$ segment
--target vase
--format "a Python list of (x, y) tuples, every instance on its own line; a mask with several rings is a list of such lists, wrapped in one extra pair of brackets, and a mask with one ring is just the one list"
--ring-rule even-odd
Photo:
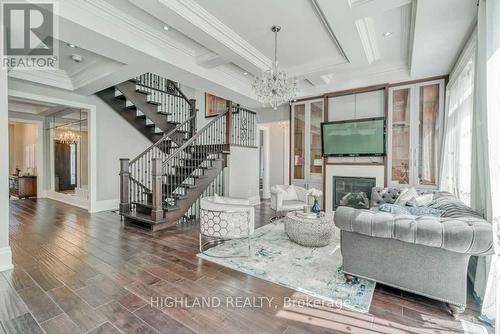
[(313, 205), (311, 209), (312, 212), (316, 214), (319, 219), (320, 213), (320, 207), (319, 203), (317, 199), (315, 199)]

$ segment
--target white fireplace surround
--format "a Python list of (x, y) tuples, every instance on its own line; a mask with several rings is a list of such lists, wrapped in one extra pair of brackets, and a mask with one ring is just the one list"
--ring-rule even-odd
[(366, 166), (368, 165), (327, 165), (325, 173), (325, 189), (324, 193), (325, 199), (325, 211), (332, 212), (333, 208), (332, 198), (333, 186), (333, 176), (352, 177), (367, 177), (375, 178), (377, 187), (384, 187), (384, 166), (382, 165)]

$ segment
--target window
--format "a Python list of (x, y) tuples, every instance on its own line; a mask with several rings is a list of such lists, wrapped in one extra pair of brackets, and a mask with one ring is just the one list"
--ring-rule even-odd
[(471, 194), (472, 130), (473, 97), (474, 85), (474, 64), (473, 57), (470, 57), (455, 81), (447, 87), (448, 103), (445, 118), (444, 149), (443, 154), (443, 167), (441, 179), (441, 188), (454, 194), (462, 201), (470, 206), (471, 198)]

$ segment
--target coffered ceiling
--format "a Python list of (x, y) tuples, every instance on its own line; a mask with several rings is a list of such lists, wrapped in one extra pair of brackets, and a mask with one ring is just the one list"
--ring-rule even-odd
[[(438, 75), (448, 74), (474, 25), (477, 11), (475, 0), (193, 0), (66, 0), (60, 3), (60, 39), (66, 43), (76, 44), (81, 51), (98, 58), (99, 62), (91, 66), (70, 63), (62, 64), (66, 73), (90, 73), (79, 84), (65, 87), (88, 95), (108, 86), (148, 71), (154, 72), (193, 87), (213, 93), (251, 107), (259, 106), (251, 89), (252, 79), (271, 66), (273, 55), (273, 34), (269, 28), (276, 23), (282, 27), (279, 37), (279, 66), (299, 81), (300, 96), (316, 95), (326, 92), (380, 83), (409, 80)], [(99, 65), (106, 66), (95, 80), (90, 79)]]

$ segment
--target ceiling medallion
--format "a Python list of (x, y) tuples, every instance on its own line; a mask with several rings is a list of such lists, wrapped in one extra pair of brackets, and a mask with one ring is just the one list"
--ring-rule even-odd
[(252, 87), (259, 101), (265, 104), (269, 104), (272, 108), (276, 110), (278, 106), (293, 99), (298, 94), (297, 84), (297, 80), (287, 78), (287, 74), (284, 72), (279, 70), (278, 66), (277, 51), (277, 35), (281, 28), (282, 27), (274, 25), (271, 30), (275, 35), (275, 44), (274, 61), (272, 66), (269, 70), (265, 71), (261, 77), (256, 77), (252, 85)]

